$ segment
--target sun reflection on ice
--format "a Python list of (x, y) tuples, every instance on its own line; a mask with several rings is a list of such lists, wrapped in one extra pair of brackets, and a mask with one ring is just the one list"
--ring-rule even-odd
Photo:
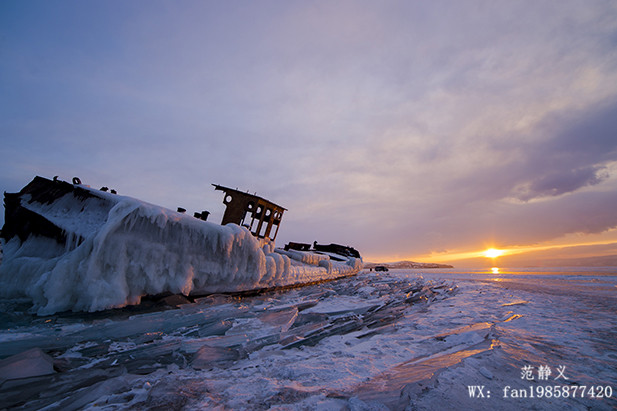
[[(495, 275), (499, 275), (500, 273), (500, 269), (497, 267), (492, 267), (490, 270), (491, 274)], [(499, 277), (495, 277), (491, 279), (491, 281), (498, 282), (503, 281), (503, 278)]]

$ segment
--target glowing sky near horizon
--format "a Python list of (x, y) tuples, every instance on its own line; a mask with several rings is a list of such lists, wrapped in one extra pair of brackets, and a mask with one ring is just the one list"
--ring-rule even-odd
[(277, 242), (335, 242), (356, 246), (368, 260), (397, 259), (484, 252), (487, 248), (518, 249), (573, 240), (569, 244), (616, 244), (617, 211), (617, 3), (613, 1), (508, 2), (302, 1), (215, 2), (205, 1), (3, 1), (0, 5), (0, 190), (16, 192), (35, 176), (80, 177), (87, 185), (115, 187), (120, 193), (172, 208), (181, 206), (192, 212), (207, 209), (218, 222), (223, 210), (222, 199), (210, 182), (252, 191), (287, 208)]

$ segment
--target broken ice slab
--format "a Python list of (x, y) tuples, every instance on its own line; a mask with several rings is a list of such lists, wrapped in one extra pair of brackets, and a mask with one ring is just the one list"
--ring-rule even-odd
[(504, 322), (509, 322), (518, 319), (518, 318), (522, 318), (522, 315), (518, 314), (516, 314), (508, 313), (512, 315), (508, 315), (501, 320)]
[(23, 409), (36, 410), (50, 407), (46, 409), (60, 410), (73, 409), (69, 407), (70, 401), (63, 403), (64, 407), (56, 406), (72, 397), (72, 393), (82, 392), (84, 388), (93, 386), (99, 382), (126, 374), (124, 367), (109, 367), (105, 369), (86, 369), (74, 370), (69, 373), (58, 373), (46, 376), (10, 381), (0, 386), (0, 395), (2, 407), (10, 408), (19, 407)]
[(52, 335), (34, 335), (20, 340), (11, 340), (0, 343), (0, 357), (6, 357), (18, 354), (27, 350), (35, 348), (39, 348), (46, 351), (56, 349), (60, 350), (73, 345), (79, 341), (68, 341)]
[[(67, 374), (60, 373), (36, 379), (16, 380), (26, 382), (20, 386), (16, 385), (9, 387), (5, 383), (0, 389), (0, 396), (3, 406), (9, 408), (17, 407), (21, 409), (34, 410), (44, 409), (55, 410), (73, 410), (82, 409), (83, 406), (99, 397), (93, 398), (84, 404), (80, 399), (84, 398), (82, 394), (91, 393), (90, 388), (96, 389), (98, 383), (111, 380), (117, 377), (127, 377), (124, 367), (111, 367), (105, 370), (99, 369), (75, 370)], [(127, 388), (131, 385), (124, 380), (119, 389)]]
[(259, 350), (264, 347), (270, 345), (278, 344), (282, 336), (278, 333), (274, 334), (261, 337), (252, 339), (244, 346), (242, 351), (247, 354)]
[(286, 332), (280, 334), (280, 345), (286, 345), (292, 342), (300, 340), (305, 338), (317, 330), (322, 329), (331, 323), (326, 320), (327, 316), (323, 315), (323, 318), (317, 319), (313, 322), (308, 322), (292, 328)]
[(505, 307), (506, 307), (510, 306), (527, 304), (530, 302), (526, 300), (518, 300), (509, 303), (505, 303), (500, 306)]
[(85, 407), (101, 398), (105, 398), (116, 393), (129, 391), (132, 384), (136, 377), (132, 375), (126, 374), (100, 381), (76, 391), (72, 392), (64, 398), (52, 404), (50, 408), (66, 411), (81, 410)]
[(330, 317), (338, 317), (350, 315), (362, 315), (366, 313), (371, 310), (373, 310), (379, 306), (377, 305), (368, 305), (360, 307), (333, 311), (323, 312)]
[(328, 318), (327, 314), (323, 313), (312, 312), (303, 313), (299, 314), (293, 325), (294, 329), (307, 324), (312, 324), (321, 322), (325, 322)]
[(245, 345), (250, 341), (246, 334), (236, 334), (234, 335), (228, 335), (217, 337), (212, 337), (196, 339), (185, 339), (181, 340), (181, 350), (186, 353), (196, 353), (202, 346), (207, 345), (213, 347), (217, 347), (238, 348)]
[(366, 298), (361, 298), (357, 296), (339, 296), (336, 298), (329, 298), (322, 300), (315, 306), (305, 311), (308, 312), (317, 312), (326, 314), (331, 317), (345, 315), (350, 313), (361, 314), (370, 309), (378, 303), (378, 300), (371, 301)]
[(46, 375), (55, 373), (53, 366), (53, 359), (39, 348), (33, 348), (28, 350), (1, 360), (0, 361), (0, 380), (7, 380)]
[(239, 351), (235, 349), (224, 347), (218, 347), (203, 345), (197, 352), (191, 364), (194, 369), (210, 369), (216, 366), (222, 366), (238, 360), (240, 357)]
[[(86, 369), (102, 369), (122, 367), (134, 374), (149, 374), (164, 365), (175, 363), (181, 366), (185, 366), (187, 361), (181, 352), (181, 348), (182, 344), (180, 339), (165, 339), (127, 349), (116, 351), (114, 344), (108, 345), (104, 343), (86, 347), (75, 351), (83, 354), (79, 361), (70, 361), (65, 364), (67, 369), (78, 367)], [(71, 368), (71, 362), (75, 364)], [(84, 364), (84, 360), (88, 361)]]
[(258, 314), (257, 317), (260, 321), (271, 326), (280, 327), (279, 332), (284, 332), (288, 331), (293, 324), (298, 316), (298, 307), (291, 307), (285, 309), (273, 311), (268, 311)]
[(428, 300), (425, 294), (419, 291), (417, 291), (408, 296), (404, 301), (406, 303), (411, 304), (423, 301), (427, 301)]
[(248, 315), (253, 316), (245, 305), (226, 305), (222, 307), (203, 307), (195, 306), (193, 313), (190, 309), (172, 310), (135, 315), (123, 320), (107, 320), (93, 323), (84, 328), (80, 328), (75, 331), (69, 327), (67, 333), (63, 327), (47, 330), (45, 334), (31, 335), (21, 340), (11, 340), (0, 342), (0, 358), (16, 354), (31, 348), (38, 347), (45, 351), (63, 351), (79, 343), (90, 341), (118, 340), (128, 338), (137, 343), (144, 343), (160, 339), (165, 335), (183, 333), (187, 327), (195, 327), (198, 334), (201, 330), (201, 336), (223, 334), (229, 327), (228, 319), (240, 318)]
[(296, 305), (299, 311), (302, 311), (315, 306), (317, 305), (319, 301), (317, 300), (310, 300), (302, 302)]
[(153, 338), (158, 338), (163, 334), (170, 334), (187, 327), (212, 325), (214, 331), (217, 326), (224, 326), (221, 322), (229, 318), (234, 318), (242, 315), (248, 309), (229, 306), (222, 309), (208, 309), (191, 312), (187, 310), (172, 310), (147, 314), (135, 315), (124, 321), (115, 321), (98, 325), (94, 325), (86, 329), (70, 334), (70, 338), (77, 338), (81, 341), (107, 339), (105, 338), (118, 339), (131, 337), (152, 335)]
[(364, 323), (367, 328), (371, 328), (382, 327), (386, 325), (394, 322), (403, 316), (404, 312), (407, 308), (404, 306), (386, 306), (385, 308), (375, 311), (364, 316)]
[(394, 332), (398, 329), (396, 324), (388, 324), (386, 325), (380, 326), (376, 328), (372, 328), (371, 331), (368, 332), (364, 334), (357, 336), (358, 339), (367, 338), (377, 335), (381, 334), (385, 334), (389, 333)]
[[(125, 365), (130, 368), (130, 363), (139, 360), (145, 360), (144, 365), (151, 365), (158, 361), (165, 364), (174, 363), (179, 363), (175, 357), (181, 357), (182, 353), (187, 354), (197, 353), (202, 347), (207, 346), (217, 348), (233, 349), (239, 352), (251, 352), (264, 346), (277, 343), (279, 339), (279, 333), (275, 334), (264, 337), (249, 338), (246, 334), (234, 334), (226, 336), (221, 336), (193, 339), (188, 339), (181, 337), (170, 337), (118, 352), (106, 354), (106, 358), (105, 363), (111, 365)], [(92, 347), (95, 349), (101, 350), (97, 347)], [(86, 348), (86, 352), (92, 348)], [(182, 357), (179, 365), (182, 365)], [(164, 358), (171, 356), (175, 358)]]
[(283, 346), (283, 349), (296, 348), (300, 346), (307, 345), (311, 346), (315, 345), (325, 338), (335, 335), (341, 335), (356, 331), (363, 327), (363, 321), (358, 317), (351, 317), (339, 318), (321, 328), (309, 333), (303, 338), (295, 341)]
[(219, 335), (224, 335), (226, 331), (232, 328), (233, 322), (229, 320), (222, 320), (212, 323), (208, 323), (203, 325), (198, 328), (197, 333), (200, 337), (205, 337)]
[[(384, 291), (388, 288), (390, 292), (383, 294), (388, 296), (381, 304), (365, 305), (359, 305), (356, 299), (345, 299), (346, 309), (332, 310), (335, 306), (329, 301), (324, 301), (316, 308), (300, 314), (288, 332), (281, 334), (280, 343), (284, 349), (316, 344), (323, 339), (333, 335), (345, 334), (367, 328), (372, 328), (379, 331), (366, 332), (357, 338), (369, 337), (378, 333), (395, 331), (396, 327), (388, 327), (406, 314), (405, 313), (409, 308), (409, 302), (416, 301), (428, 301), (443, 293), (445, 297), (453, 289), (445, 284), (428, 285), (415, 283), (407, 285), (402, 291), (399, 284), (378, 284), (372, 289)], [(355, 289), (368, 289), (363, 284), (359, 283), (338, 291), (344, 291), (350, 288)], [(432, 286), (440, 287), (438, 293), (432, 290)]]
[(110, 357), (118, 361), (115, 363), (122, 363), (131, 359), (146, 358), (154, 360), (159, 357), (180, 349), (182, 344), (180, 339), (172, 339), (168, 340), (161, 340), (151, 343), (138, 346), (132, 349), (114, 353), (110, 353)]

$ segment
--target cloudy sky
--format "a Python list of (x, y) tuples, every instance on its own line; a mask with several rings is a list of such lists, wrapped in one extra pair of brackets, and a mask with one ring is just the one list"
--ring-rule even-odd
[(27, 1), (0, 1), (0, 190), (16, 192), (36, 175), (70, 180), (75, 175), (94, 187), (111, 186), (123, 194), (175, 209), (210, 210), (218, 222), (223, 212), (222, 193), (214, 191), (211, 182), (249, 190), (287, 208), (277, 242), (336, 242), (355, 246), (369, 260), (444, 261), (493, 247), (520, 250), (534, 250), (568, 245), (574, 256), (617, 254), (617, 2), (613, 1), (250, 1)]

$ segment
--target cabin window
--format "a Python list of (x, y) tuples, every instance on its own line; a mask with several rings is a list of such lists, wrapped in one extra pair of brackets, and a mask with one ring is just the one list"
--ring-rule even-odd
[(252, 212), (250, 211), (246, 211), (244, 216), (241, 222), (241, 225), (246, 227), (250, 229), (250, 225), (252, 221)]
[(269, 237), (270, 237), (271, 240), (275, 240), (275, 239), (277, 232), (278, 228), (278, 224), (272, 224), (272, 226)]
[(261, 227), (260, 234), (259, 232), (259, 237), (264, 238), (265, 236), (266, 230), (267, 232), (268, 225), (267, 223), (263, 223)]

